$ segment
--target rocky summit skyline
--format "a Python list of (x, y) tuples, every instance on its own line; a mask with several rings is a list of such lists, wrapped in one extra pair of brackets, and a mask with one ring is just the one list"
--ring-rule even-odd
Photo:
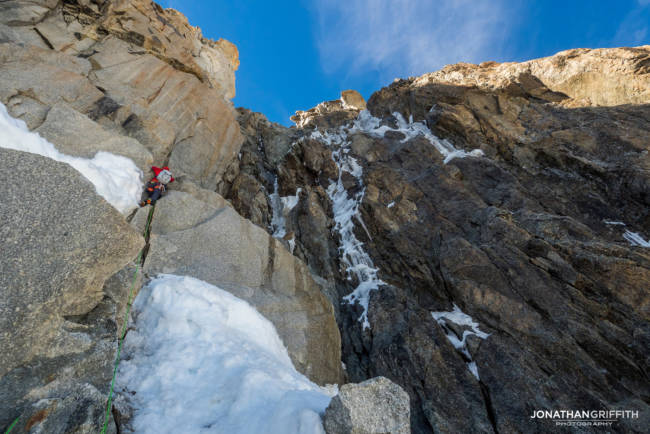
[(414, 77), (440, 69), (446, 65), (464, 62), (479, 64), (486, 61), (518, 62), (545, 57), (572, 48), (605, 48), (641, 46), (650, 42), (650, 3), (644, 0), (595, 1), (587, 0), (529, 2), (518, 0), (360, 0), (351, 3), (343, 0), (282, 1), (270, 3), (203, 0), (184, 1), (166, 0), (161, 5), (179, 10), (210, 39), (226, 38), (238, 46), (242, 62), (237, 74), (238, 86), (234, 104), (266, 115), (269, 120), (291, 127), (290, 118), (295, 111), (308, 109), (323, 101), (336, 99), (342, 89), (356, 89), (367, 99), (377, 90), (388, 85), (396, 78)]

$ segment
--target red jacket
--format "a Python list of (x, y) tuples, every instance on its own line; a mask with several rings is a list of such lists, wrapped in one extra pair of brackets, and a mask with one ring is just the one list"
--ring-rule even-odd
[[(157, 177), (161, 171), (166, 170), (170, 171), (169, 167), (166, 166), (162, 168), (159, 168), (155, 166), (152, 166), (152, 171), (154, 172), (156, 179)], [(174, 181), (175, 180), (173, 176), (172, 175), (170, 182), (170, 183)]]

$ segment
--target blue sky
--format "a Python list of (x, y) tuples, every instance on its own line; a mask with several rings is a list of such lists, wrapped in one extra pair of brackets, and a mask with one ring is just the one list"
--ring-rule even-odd
[(237, 76), (237, 94), (233, 104), (264, 113), (272, 121), (290, 125), (289, 117), (297, 110), (309, 109), (322, 101), (338, 98), (342, 89), (357, 89), (367, 98), (395, 78), (419, 75), (461, 61), (476, 63), (489, 60), (504, 61), (520, 61), (550, 55), (566, 49), (580, 47), (593, 48), (650, 44), (650, 0), (298, 0), (294, 1), (204, 0), (161, 0), (162, 6), (175, 8), (188, 16), (191, 24), (202, 28), (204, 36), (214, 39), (225, 38), (238, 45), (241, 64)]

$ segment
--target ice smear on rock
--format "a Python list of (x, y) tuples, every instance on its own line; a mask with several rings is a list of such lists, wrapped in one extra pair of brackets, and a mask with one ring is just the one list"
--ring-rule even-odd
[(626, 230), (623, 236), (632, 246), (642, 247), (646, 248), (650, 248), (650, 241), (646, 241), (640, 234)]
[(118, 374), (118, 392), (135, 408), (131, 427), (138, 433), (274, 433), (323, 433), (320, 417), (336, 391), (319, 387), (295, 370), (286, 350), (273, 325), (246, 302), (217, 287), (193, 278), (162, 274), (141, 291), (134, 304), (135, 321), (125, 340), (124, 355)]
[(617, 221), (604, 220), (604, 223), (608, 225), (616, 225), (625, 226), (627, 225), (623, 222)]
[(30, 132), (24, 121), (12, 118), (8, 113), (6, 107), (0, 102), (0, 147), (41, 155), (68, 164), (77, 170), (93, 184), (98, 194), (119, 211), (125, 214), (137, 207), (142, 189), (142, 173), (131, 159), (106, 152), (98, 152), (93, 159), (89, 159), (70, 156), (59, 152), (53, 145), (36, 133)]
[(455, 158), (474, 157), (479, 157), (483, 155), (483, 151), (477, 149), (470, 152), (457, 149), (447, 140), (436, 137), (429, 129), (424, 122), (413, 122), (412, 116), (406, 121), (400, 113), (396, 112), (393, 115), (397, 121), (397, 128), (392, 128), (385, 125), (381, 125), (381, 119), (372, 116), (367, 110), (363, 110), (359, 115), (350, 132), (359, 131), (377, 137), (383, 137), (387, 131), (399, 132), (405, 135), (402, 143), (419, 136), (426, 138), (440, 153), (444, 158), (444, 163), (447, 163)]
[[(640, 234), (626, 230), (622, 236), (633, 246), (638, 247), (650, 248), (650, 241), (646, 241)], [(625, 222), (604, 220), (604, 223), (608, 225), (626, 226)]]
[(339, 234), (340, 240), (339, 252), (341, 261), (346, 269), (348, 280), (354, 280), (357, 285), (354, 291), (343, 299), (350, 304), (359, 303), (363, 310), (359, 319), (363, 324), (364, 329), (370, 327), (367, 314), (371, 291), (378, 289), (383, 282), (377, 276), (378, 270), (374, 266), (373, 261), (363, 248), (363, 243), (357, 239), (354, 233), (354, 218), (365, 228), (358, 209), (366, 191), (362, 188), (357, 193), (348, 193), (343, 184), (342, 177), (344, 173), (348, 173), (357, 179), (359, 186), (363, 187), (362, 177), (363, 172), (362, 168), (354, 158), (349, 155), (349, 143), (345, 134), (341, 133), (322, 133), (316, 130), (311, 137), (320, 140), (333, 148), (332, 156), (339, 170), (339, 175), (337, 181), (331, 181), (327, 191), (333, 205), (335, 229)]
[(271, 229), (273, 232), (273, 237), (281, 239), (286, 235), (286, 218), (291, 211), (299, 202), (299, 195), (302, 189), (298, 188), (294, 196), (279, 197), (279, 188), (277, 176), (274, 183), (274, 192), (270, 196), (272, 208), (272, 214)]
[[(365, 109), (351, 125), (342, 126), (338, 130), (323, 132), (316, 130), (309, 137), (320, 141), (333, 149), (332, 156), (339, 170), (338, 180), (330, 182), (327, 192), (333, 204), (335, 227), (341, 238), (339, 250), (341, 261), (346, 268), (348, 280), (355, 280), (357, 286), (354, 291), (343, 299), (351, 304), (359, 303), (364, 310), (359, 319), (363, 324), (364, 329), (370, 327), (368, 316), (368, 308), (371, 292), (385, 283), (378, 278), (378, 269), (374, 267), (373, 261), (363, 248), (363, 243), (358, 240), (354, 233), (354, 218), (358, 221), (368, 234), (359, 212), (359, 208), (365, 193), (362, 177), (363, 169), (356, 159), (349, 155), (350, 149), (349, 133), (361, 132), (376, 137), (383, 137), (387, 131), (400, 132), (405, 135), (403, 142), (422, 135), (443, 155), (445, 164), (454, 158), (475, 157), (483, 155), (483, 151), (477, 150), (468, 152), (456, 149), (450, 142), (436, 138), (423, 122), (414, 123), (411, 117), (407, 123), (399, 112), (393, 114), (399, 124), (396, 129), (381, 124), (382, 120), (373, 116)], [(346, 172), (353, 176), (361, 188), (357, 193), (349, 193), (343, 185), (342, 176)]]
[[(458, 306), (454, 304), (454, 309), (450, 312), (431, 312), (432, 316), (442, 327), (445, 332), (448, 339), (455, 348), (466, 358), (469, 369), (476, 378), (479, 379), (478, 369), (469, 352), (466, 342), (468, 336), (473, 335), (485, 340), (490, 335), (479, 330), (479, 324), (475, 322), (470, 316), (462, 312)], [(463, 330), (462, 339), (459, 339), (453, 330), (449, 326), (447, 321), (453, 322), (455, 325), (468, 327), (472, 330)]]
[(339, 175), (337, 180), (332, 182), (328, 188), (327, 192), (333, 204), (335, 227), (341, 238), (339, 250), (341, 260), (345, 267), (349, 280), (355, 279), (357, 286), (353, 292), (343, 299), (351, 304), (357, 302), (362, 306), (363, 312), (359, 320), (363, 322), (364, 329), (370, 326), (367, 314), (371, 291), (378, 289), (383, 282), (377, 277), (378, 269), (374, 267), (373, 261), (363, 248), (363, 243), (357, 239), (354, 233), (354, 223), (353, 218), (355, 218), (364, 226), (359, 213), (359, 207), (363, 199), (365, 192), (363, 188), (355, 194), (349, 194), (343, 184), (342, 177), (345, 172), (349, 173), (357, 179), (358, 183), (362, 186), (362, 168), (353, 157), (349, 156), (349, 148), (343, 146), (331, 154), (339, 169)]

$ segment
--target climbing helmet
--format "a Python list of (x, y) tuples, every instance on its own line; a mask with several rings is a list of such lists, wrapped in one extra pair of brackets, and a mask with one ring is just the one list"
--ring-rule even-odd
[(172, 178), (172, 174), (169, 170), (165, 169), (160, 172), (157, 176), (157, 178), (160, 182), (164, 184), (168, 184), (171, 180)]

